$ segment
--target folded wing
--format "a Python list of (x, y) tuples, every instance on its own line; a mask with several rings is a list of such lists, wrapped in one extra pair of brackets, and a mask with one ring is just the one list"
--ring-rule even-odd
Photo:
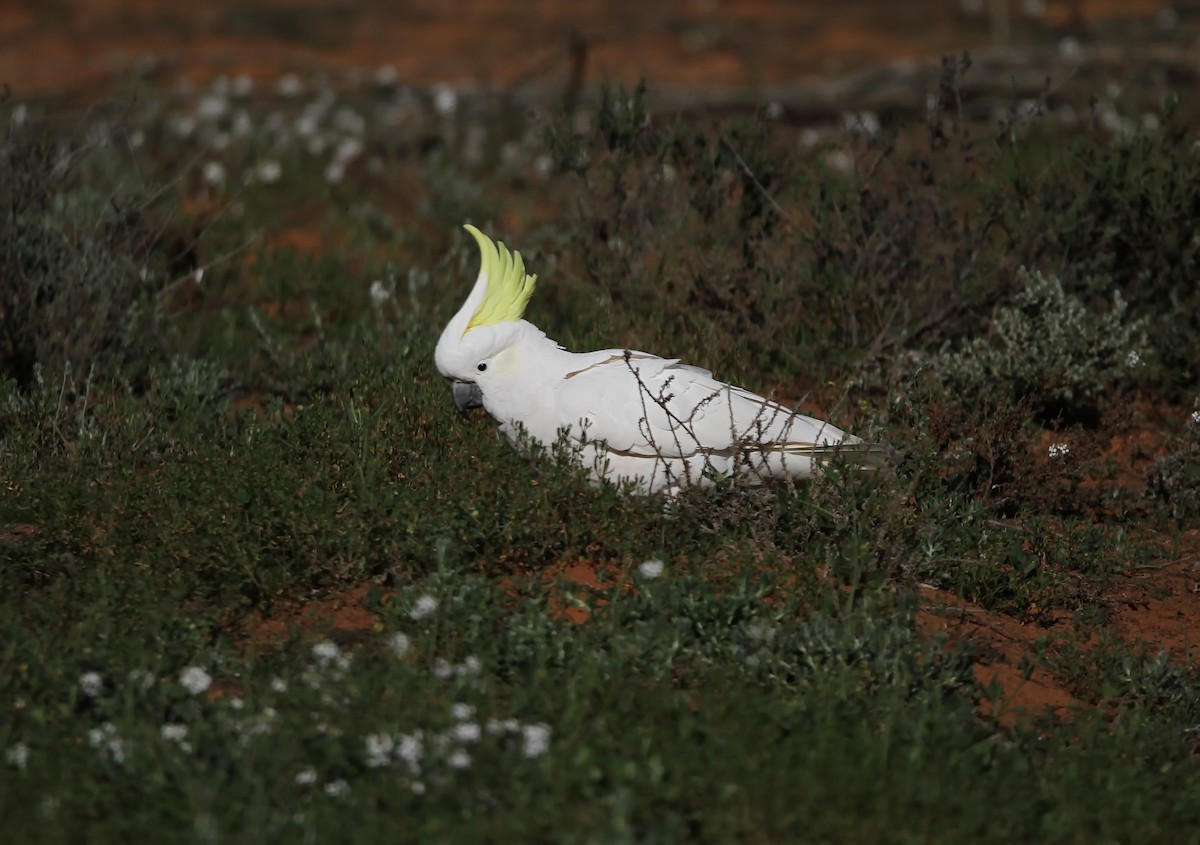
[(612, 451), (633, 456), (687, 458), (699, 455), (728, 454), (743, 450), (788, 452), (793, 454), (827, 452), (841, 444), (857, 444), (858, 439), (825, 422), (796, 413), (779, 404), (714, 378), (709, 371), (637, 351), (609, 350), (577, 356), (580, 365), (566, 374), (554, 393), (559, 419), (585, 422), (587, 431), (573, 430), (580, 440), (603, 441)]

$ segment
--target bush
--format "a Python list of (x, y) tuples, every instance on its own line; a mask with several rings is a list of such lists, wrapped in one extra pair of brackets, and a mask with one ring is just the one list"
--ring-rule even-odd
[(68, 367), (83, 373), (135, 366), (142, 372), (151, 360), (163, 360), (165, 347), (156, 294), (179, 267), (173, 267), (165, 252), (182, 252), (171, 241), (165, 220), (157, 216), (154, 203), (122, 183), (108, 187), (88, 172), (98, 164), (93, 159), (117, 156), (106, 140), (73, 145), (60, 145), (45, 133), (11, 125), (0, 144), (0, 377), (15, 379), (24, 390), (32, 385), (36, 366), (59, 373)]
[(1075, 421), (1097, 417), (1102, 393), (1127, 380), (1140, 363), (1147, 343), (1145, 319), (1126, 320), (1127, 305), (1117, 291), (1110, 310), (1102, 314), (1091, 313), (1080, 299), (1066, 293), (1057, 277), (1022, 269), (1023, 288), (1011, 306), (1000, 310), (985, 337), (975, 338), (953, 352), (947, 344), (934, 362), (933, 371), (967, 403), (1000, 394), (1012, 401), (1029, 400), (1044, 419)]

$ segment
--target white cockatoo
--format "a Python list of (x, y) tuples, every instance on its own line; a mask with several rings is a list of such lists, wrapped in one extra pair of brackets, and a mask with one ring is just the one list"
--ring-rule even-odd
[(435, 363), (442, 376), (452, 380), (452, 398), (460, 411), (482, 406), (509, 439), (519, 444), (525, 436), (549, 449), (565, 431), (594, 480), (633, 481), (640, 493), (675, 492), (691, 484), (711, 485), (724, 476), (757, 483), (773, 478), (807, 479), (830, 457), (841, 452), (852, 466), (873, 470), (889, 463), (889, 448), (870, 445), (828, 423), (796, 413), (778, 403), (714, 378), (709, 371), (640, 351), (615, 348), (578, 354), (568, 351), (522, 317), (538, 277), (526, 274), (522, 257), (468, 224), (464, 227), (477, 240), (481, 255), (481, 271), (466, 301), (444, 329), (435, 350)]

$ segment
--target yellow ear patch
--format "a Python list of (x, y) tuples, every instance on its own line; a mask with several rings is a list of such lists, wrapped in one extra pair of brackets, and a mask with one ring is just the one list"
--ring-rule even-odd
[(497, 244), (470, 223), (463, 226), (477, 241), (481, 255), (481, 272), (487, 275), (487, 285), (483, 299), (463, 333), (475, 327), (491, 325), (495, 323), (520, 320), (535, 287), (537, 275), (525, 275), (524, 264), (519, 252), (510, 252), (502, 242)]

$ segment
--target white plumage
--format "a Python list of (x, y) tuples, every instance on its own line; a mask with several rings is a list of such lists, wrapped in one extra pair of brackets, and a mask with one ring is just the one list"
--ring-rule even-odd
[(525, 275), (521, 259), (468, 225), (480, 246), (483, 266), (470, 296), (442, 333), (434, 356), (440, 374), (454, 380), (453, 395), (460, 409), (481, 405), (515, 443), (524, 435), (549, 448), (566, 430), (594, 479), (632, 479), (642, 493), (671, 492), (692, 484), (711, 484), (721, 477), (734, 476), (756, 484), (771, 478), (807, 478), (838, 451), (862, 469), (875, 469), (887, 463), (889, 449), (868, 445), (828, 423), (802, 415), (744, 389), (716, 380), (709, 371), (640, 351), (615, 349), (575, 354), (563, 348), (521, 317), (537, 278)]

